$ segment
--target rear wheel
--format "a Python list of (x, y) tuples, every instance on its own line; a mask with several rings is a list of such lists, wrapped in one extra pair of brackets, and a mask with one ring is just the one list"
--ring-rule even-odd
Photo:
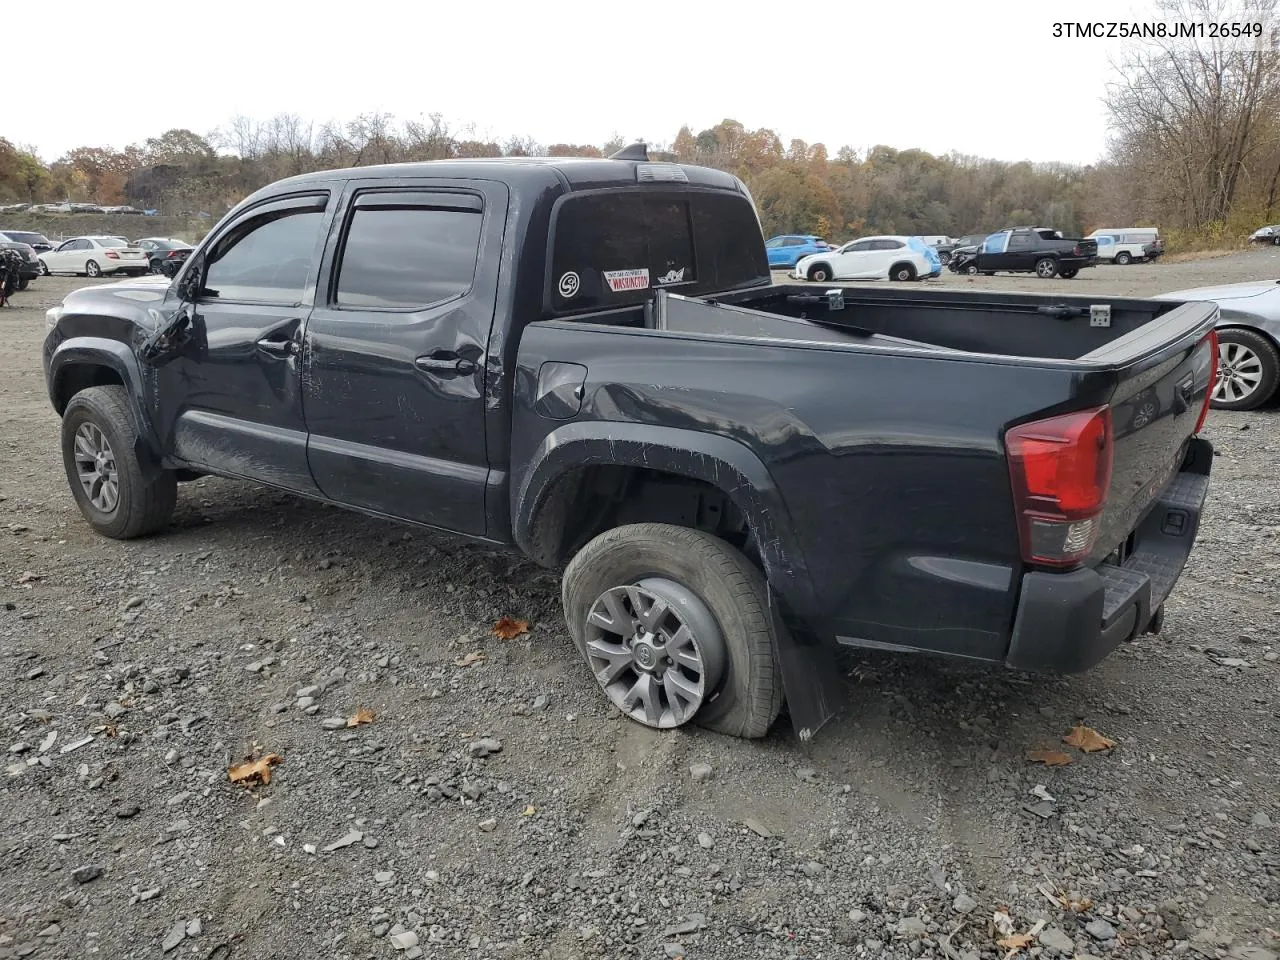
[(1058, 272), (1058, 264), (1053, 258), (1047, 257), (1043, 257), (1036, 261), (1035, 266), (1035, 271), (1038, 277), (1045, 279), (1050, 279), (1056, 276)]
[(176, 505), (176, 480), (173, 472), (165, 471), (148, 483), (134, 454), (138, 433), (126, 389), (116, 384), (85, 389), (74, 396), (63, 413), (61, 435), (64, 466), (73, 495), (84, 517), (97, 532), (115, 539), (129, 539), (155, 532), (167, 525)]
[(889, 273), (890, 279), (899, 282), (907, 282), (914, 281), (917, 276), (915, 269), (910, 263), (900, 263), (894, 265)]
[(1274, 344), (1262, 334), (1250, 330), (1229, 329), (1219, 331), (1219, 370), (1211, 402), (1214, 408), (1232, 410), (1252, 410), (1266, 402), (1275, 392), (1280, 376), (1280, 354)]
[(1078, 273), (1078, 269), (1065, 269), (1060, 271), (1059, 276), (1064, 279), (1073, 279)]
[(1132, 259), (1131, 255), (1125, 251), (1121, 251), (1116, 254), (1115, 261), (1116, 265), (1127, 265), (1131, 263)]
[(763, 576), (737, 549), (708, 533), (668, 524), (638, 523), (611, 529), (591, 540), (569, 563), (562, 582), (562, 605), (570, 633), (606, 697), (621, 713), (646, 726), (667, 730), (691, 722), (723, 734), (747, 738), (763, 738), (780, 712), (783, 696), (775, 655), (773, 622)]
[(817, 264), (810, 267), (807, 274), (808, 280), (816, 282), (825, 282), (831, 279), (833, 275), (832, 271), (829, 265), (825, 264)]
[(99, 277), (102, 273), (102, 267), (94, 260), (88, 260), (85, 265), (85, 272), (88, 277)]

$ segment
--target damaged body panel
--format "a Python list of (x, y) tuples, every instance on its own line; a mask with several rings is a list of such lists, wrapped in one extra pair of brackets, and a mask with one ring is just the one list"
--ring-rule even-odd
[[(92, 391), (117, 391), (132, 412), (126, 433), (149, 484), (205, 473), (247, 479), (348, 508), (511, 547), (563, 575), (568, 629), (605, 693), (623, 713), (661, 729), (693, 720), (738, 736), (763, 736), (785, 699), (798, 736), (807, 741), (840, 709), (840, 646), (933, 653), (1038, 670), (1085, 669), (1155, 621), (1193, 542), (1212, 460), (1196, 433), (1213, 370), (1212, 305), (1111, 299), (1106, 328), (1090, 324), (1093, 306), (1080, 298), (772, 285), (757, 216), (743, 184), (719, 170), (655, 163), (634, 147), (621, 159), (438, 161), (302, 175), (248, 197), (213, 229), (175, 276), (84, 288), (50, 312), (44, 366), (55, 411), (102, 418)], [(78, 499), (88, 521), (112, 537), (120, 527)], [(1066, 450), (1072, 459), (1056, 473), (1043, 465)]]

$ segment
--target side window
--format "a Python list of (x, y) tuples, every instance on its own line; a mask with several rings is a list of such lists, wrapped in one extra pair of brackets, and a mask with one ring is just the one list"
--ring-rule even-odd
[(69, 249), (80, 251), (84, 251), (92, 249), (93, 245), (90, 240), (81, 239), (73, 242), (73, 243)]
[(766, 243), (766, 247), (770, 249), (779, 248), (785, 244), (785, 238), (773, 238)]
[(902, 249), (905, 245), (899, 241), (893, 240), (880, 240), (875, 242), (875, 249), (882, 250), (895, 250)]
[(805, 241), (801, 238), (793, 237), (785, 240), (783, 245), (789, 247), (801, 246), (805, 245)]
[(398, 309), (421, 308), (465, 294), (472, 286), (478, 258), (483, 217), (481, 211), (425, 207), (358, 206), (354, 209), (341, 258), (336, 287), (336, 304), (341, 307)]
[(1032, 237), (1027, 234), (1011, 234), (1008, 246), (1008, 250), (1021, 250), (1030, 249), (1033, 245)]
[(875, 241), (867, 240), (862, 241), (858, 241), (848, 246), (844, 252), (865, 252), (876, 248), (874, 246)]
[(279, 303), (296, 303), (302, 299), (312, 269), (316, 246), (324, 216), (323, 211), (309, 207), (273, 211), (235, 227), (215, 244), (207, 270), (202, 297), (222, 300)]

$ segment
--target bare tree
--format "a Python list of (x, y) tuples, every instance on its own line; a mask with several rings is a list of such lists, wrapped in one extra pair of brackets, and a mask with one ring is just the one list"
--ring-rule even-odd
[(1110, 116), (1113, 160), (1120, 166), (1139, 208), (1151, 216), (1172, 217), (1178, 226), (1197, 231), (1229, 218), (1243, 184), (1253, 175), (1255, 162), (1271, 154), (1280, 130), (1280, 33), (1276, 19), (1277, 0), (1156, 0), (1163, 18), (1170, 23), (1262, 23), (1264, 37), (1228, 42), (1202, 37), (1145, 41), (1114, 65), (1119, 79), (1109, 85), (1105, 101)]

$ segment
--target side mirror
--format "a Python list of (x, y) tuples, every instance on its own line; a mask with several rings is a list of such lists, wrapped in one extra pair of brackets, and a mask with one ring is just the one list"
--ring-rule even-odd
[(182, 302), (195, 303), (198, 299), (203, 288), (204, 272), (204, 262), (202, 257), (194, 258), (177, 286), (177, 293)]

